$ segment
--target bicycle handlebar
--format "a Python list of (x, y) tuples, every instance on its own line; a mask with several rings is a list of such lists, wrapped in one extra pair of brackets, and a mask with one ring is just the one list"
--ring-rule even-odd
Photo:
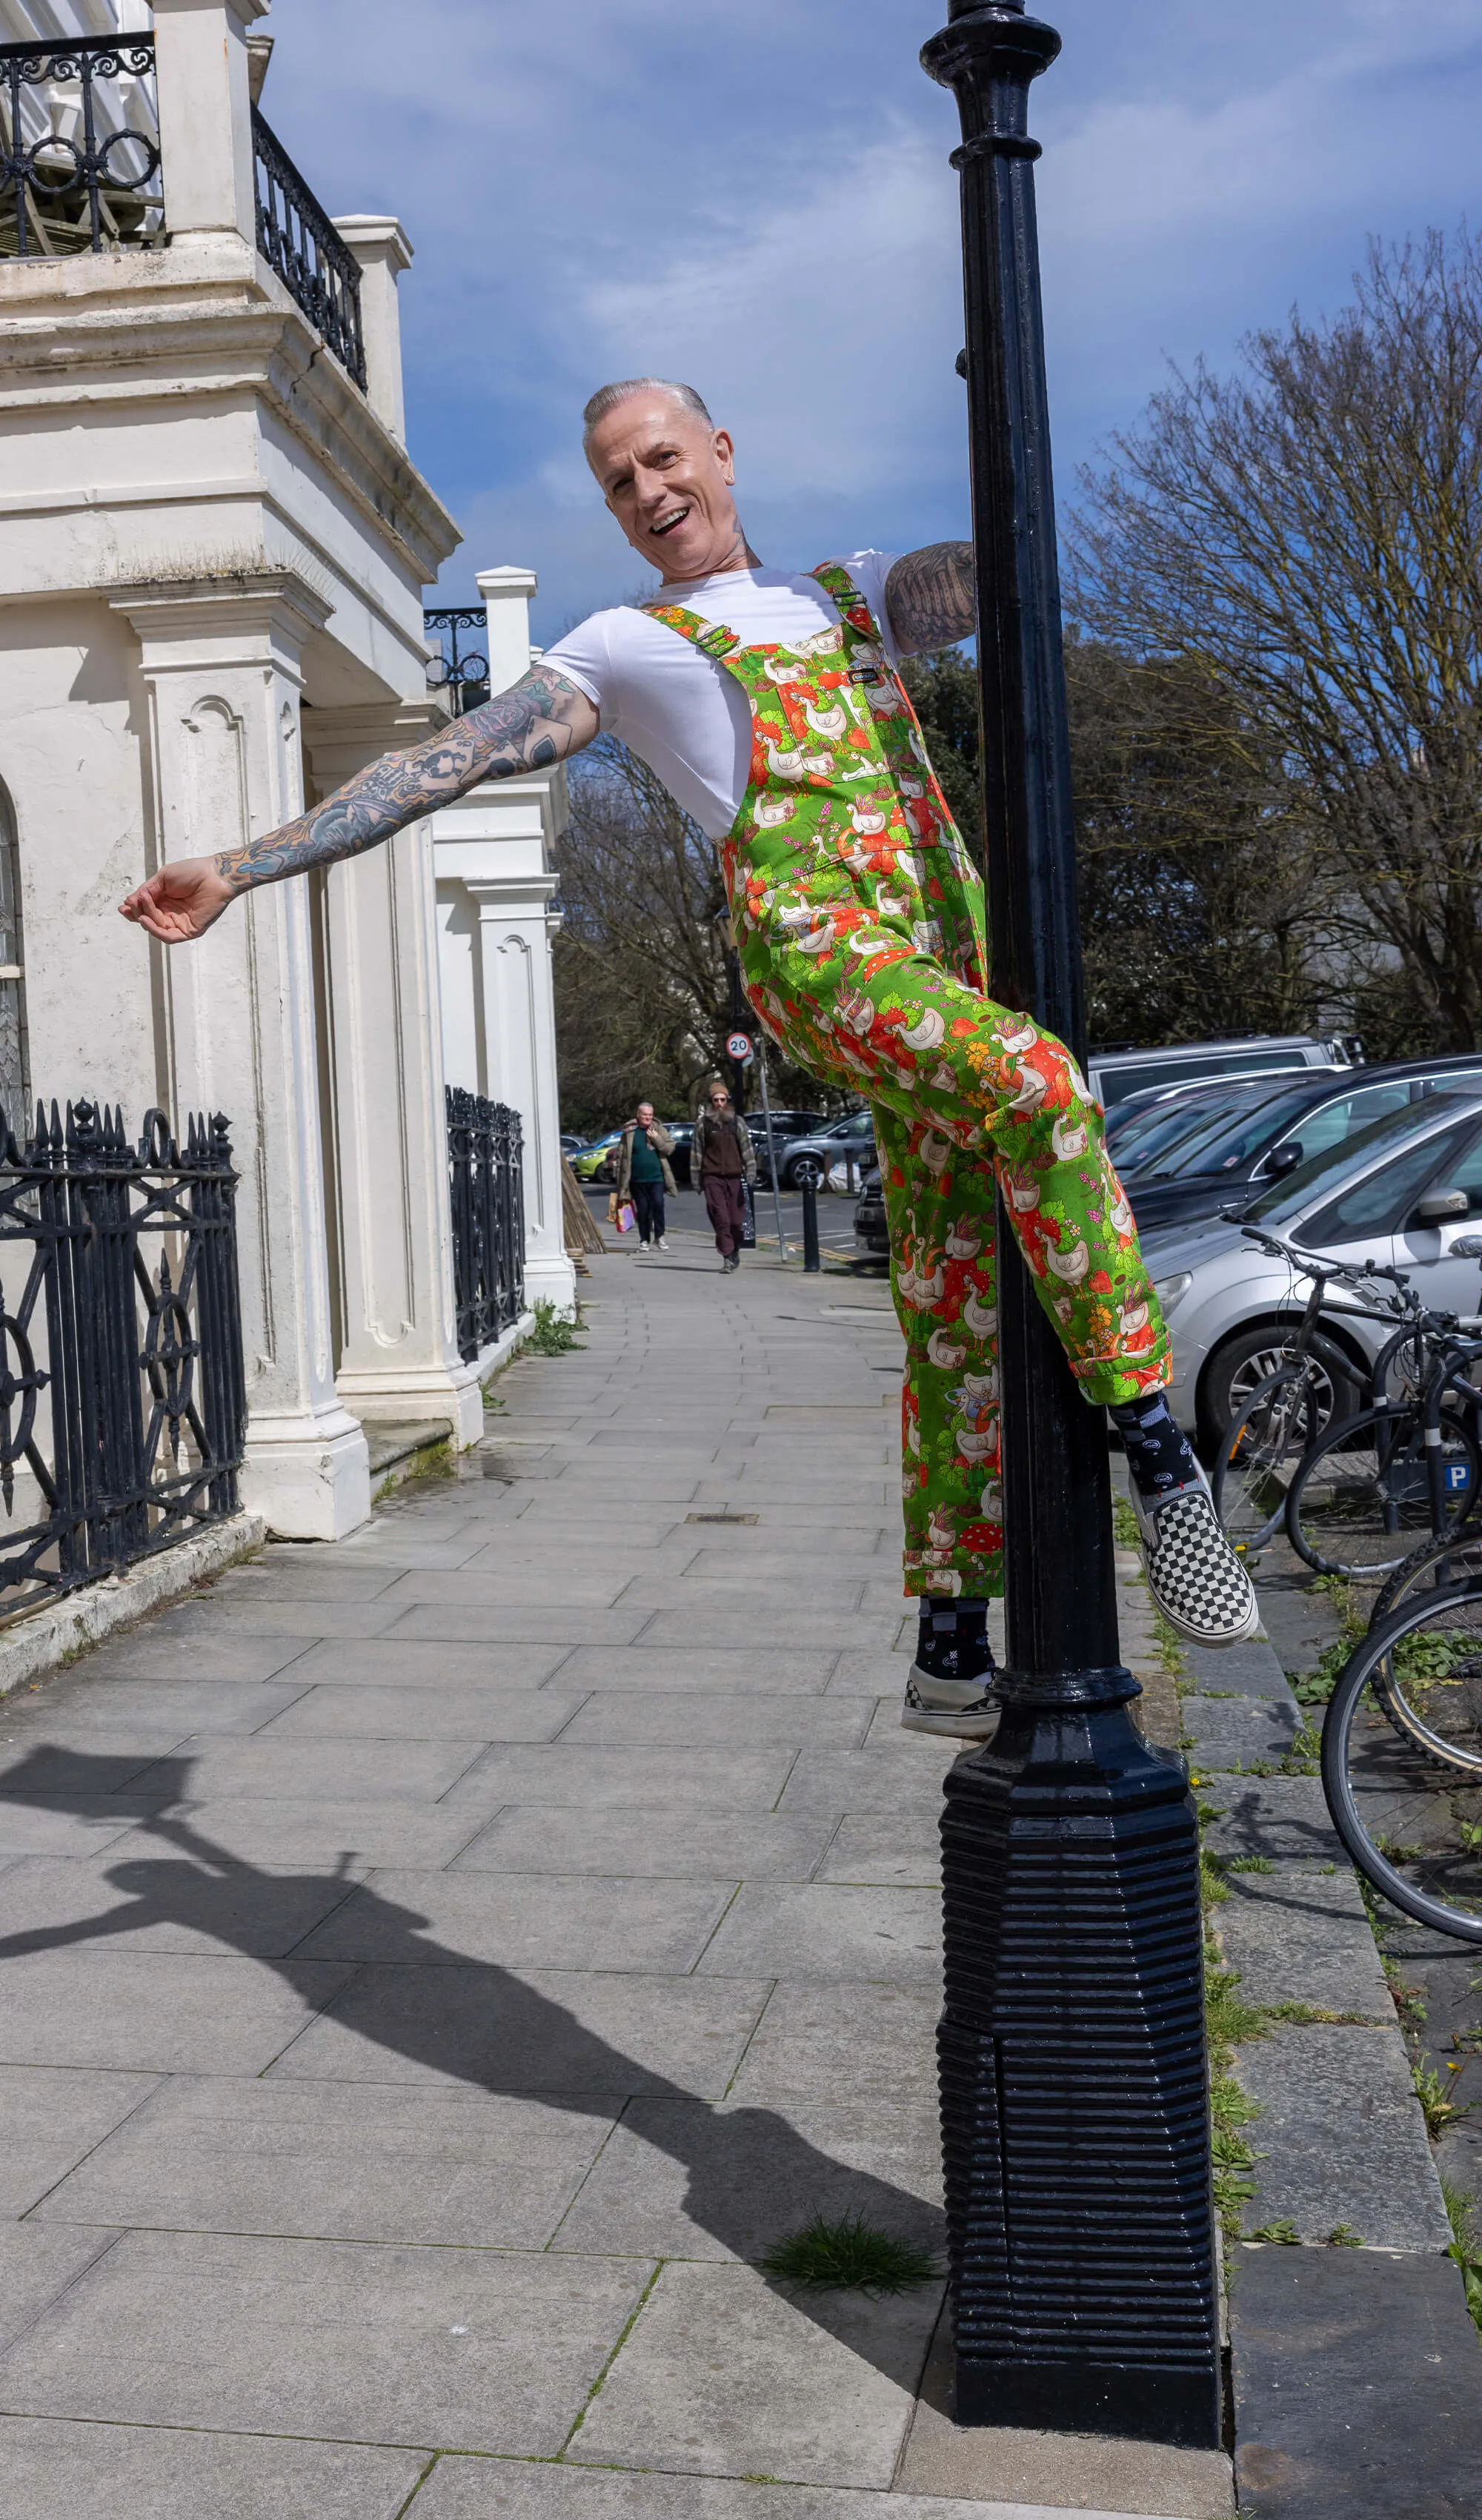
[(1241, 1233), (1269, 1252), (1285, 1260), (1301, 1274), (1321, 1282), (1330, 1280), (1343, 1280), (1355, 1284), (1381, 1279), (1389, 1280), (1404, 1298), (1415, 1300), (1411, 1281), (1407, 1274), (1388, 1264), (1378, 1264), (1370, 1258), (1361, 1266), (1340, 1263), (1303, 1252), (1280, 1238), (1249, 1224), (1242, 1224)]

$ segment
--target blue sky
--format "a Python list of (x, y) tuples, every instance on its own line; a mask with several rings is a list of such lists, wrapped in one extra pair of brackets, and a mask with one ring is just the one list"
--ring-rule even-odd
[[(418, 252), (401, 285), (411, 451), (468, 537), (442, 577), (442, 600), (472, 600), (473, 568), (513, 561), (540, 572), (534, 634), (544, 642), (590, 608), (634, 595), (647, 578), (598, 503), (579, 454), (579, 408), (595, 383), (651, 369), (689, 378), (737, 433), (744, 518), (764, 559), (800, 567), (848, 546), (904, 547), (966, 530), (963, 389), (952, 369), (962, 333), (953, 98), (926, 81), (915, 54), (946, 15), (934, 0), (567, 0), (545, 8), (520, 0), (277, 0), (265, 113), (330, 210), (397, 212)], [(1062, 509), (1074, 495), (1074, 468), (1141, 410), (1171, 358), (1228, 365), (1246, 329), (1340, 304), (1367, 239), (1477, 215), (1476, 132), (1482, 125), (1482, 7), (1477, 0), (1057, 0), (1064, 54), (1033, 95), (1058, 488)]]

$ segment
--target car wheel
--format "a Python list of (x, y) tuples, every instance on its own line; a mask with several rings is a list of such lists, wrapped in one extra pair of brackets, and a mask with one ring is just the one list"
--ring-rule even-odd
[(793, 1159), (786, 1168), (785, 1177), (786, 1188), (800, 1190), (809, 1184), (816, 1190), (823, 1181), (825, 1168), (822, 1159), (814, 1155), (804, 1155)]
[[(1289, 1325), (1252, 1325), (1233, 1335), (1214, 1351), (1206, 1366), (1200, 1390), (1199, 1413), (1201, 1431), (1216, 1442), (1261, 1382), (1296, 1357), (1296, 1321)], [(1334, 1415), (1349, 1415), (1359, 1404), (1358, 1372), (1349, 1356), (1333, 1341), (1319, 1336), (1312, 1350), (1319, 1372), (1315, 1434), (1323, 1431)]]

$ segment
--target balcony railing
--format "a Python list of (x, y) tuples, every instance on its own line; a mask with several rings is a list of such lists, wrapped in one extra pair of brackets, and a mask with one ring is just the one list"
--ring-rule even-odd
[(65, 1113), (37, 1108), (35, 1134), (19, 1146), (0, 1114), (0, 1617), (28, 1609), (159, 1551), (236, 1510), (247, 1414), (235, 1239), (235, 1176), (225, 1119), (192, 1119), (181, 1149), (162, 1112), (151, 1111), (137, 1146), (125, 1137), (120, 1115), (81, 1102)]
[(163, 241), (163, 211), (159, 183), (160, 157), (154, 94), (155, 45), (152, 33), (0, 45), (0, 258), (46, 257), (155, 246)]
[(481, 607), (427, 608), (424, 616), (427, 639), (440, 641), (441, 653), (427, 662), (428, 688), (448, 694), (453, 715), (462, 715), (489, 698), (489, 669), (487, 653), (487, 612)]
[(524, 1307), (523, 1266), (524, 1238), (521, 1122), (518, 1112), (465, 1090), (446, 1088), (451, 1208), (458, 1340), (461, 1358), (469, 1364), (516, 1323)]
[(359, 263), (255, 107), (252, 121), (258, 248), (353, 380), (364, 391), (366, 369), (362, 331)]

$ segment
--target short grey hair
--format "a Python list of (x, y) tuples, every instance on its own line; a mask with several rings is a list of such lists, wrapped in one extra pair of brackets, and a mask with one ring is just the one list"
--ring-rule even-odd
[(594, 429), (608, 413), (633, 394), (644, 391), (659, 391), (669, 396), (683, 408), (711, 428), (715, 427), (711, 415), (699, 393), (689, 384), (652, 376), (644, 376), (610, 382), (598, 389), (586, 403), (583, 414), (583, 446), (588, 446)]

